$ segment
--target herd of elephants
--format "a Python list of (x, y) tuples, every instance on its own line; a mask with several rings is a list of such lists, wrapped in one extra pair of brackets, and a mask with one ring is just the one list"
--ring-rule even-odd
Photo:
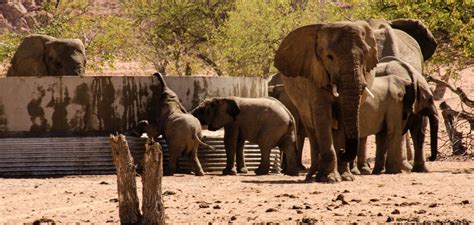
[[(199, 145), (213, 148), (202, 141), (202, 125), (206, 125), (210, 131), (224, 128), (224, 139), (227, 161), (223, 174), (230, 175), (247, 172), (243, 148), (245, 141), (257, 144), (261, 151), (261, 163), (254, 173), (261, 175), (270, 173), (270, 150), (278, 146), (282, 153), (282, 173), (295, 177), (305, 168), (301, 162), (304, 139), (309, 138), (311, 153), (311, 165), (307, 172), (306, 179), (327, 182), (349, 181), (354, 180), (354, 174), (400, 173), (404, 171), (427, 172), (423, 148), (426, 126), (430, 124), (431, 160), (435, 160), (437, 155), (438, 113), (434, 104), (432, 91), (422, 74), (423, 62), (433, 55), (437, 46), (437, 41), (421, 21), (409, 19), (388, 20), (372, 19), (367, 21), (348, 21), (308, 25), (295, 29), (284, 38), (275, 54), (274, 65), (280, 72), (269, 78), (269, 98), (218, 97), (206, 99), (190, 112), (186, 111), (176, 94), (166, 84), (161, 74), (155, 73), (162, 86), (162, 93), (155, 103), (158, 109), (154, 117), (140, 121), (135, 131), (140, 134), (146, 132), (149, 137), (163, 136), (167, 142), (170, 158), (165, 174), (174, 174), (178, 157), (185, 154), (193, 161), (195, 175), (204, 175), (197, 153)], [(84, 47), (80, 41), (67, 39), (57, 39), (42, 35), (31, 35), (23, 41), (13, 59), (7, 77), (27, 73), (34, 75), (83, 75), (86, 61)], [(376, 159), (372, 170), (367, 160), (366, 143), (368, 135), (376, 135)], [(25, 58), (31, 57), (31, 48), (35, 46), (44, 50), (35, 56), (44, 59), (39, 62), (33, 60), (25, 65)], [(412, 153), (410, 142), (413, 142), (414, 153)]]

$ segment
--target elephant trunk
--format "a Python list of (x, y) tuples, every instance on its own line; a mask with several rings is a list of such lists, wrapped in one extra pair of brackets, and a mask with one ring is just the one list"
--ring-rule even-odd
[[(360, 77), (354, 75), (358, 75), (353, 73), (351, 75), (347, 76), (347, 80), (343, 80), (344, 85), (341, 91), (342, 116), (342, 120), (344, 125), (345, 133), (345, 150), (341, 156), (341, 160), (347, 162), (353, 161), (357, 155), (358, 151), (359, 141), (359, 106), (361, 94), (360, 82), (357, 79)], [(355, 71), (360, 71), (356, 69)]]
[(437, 157), (438, 149), (438, 131), (439, 119), (437, 114), (435, 111), (435, 113), (428, 115), (430, 126), (430, 131), (431, 151), (431, 155), (429, 158), (430, 161), (435, 161)]

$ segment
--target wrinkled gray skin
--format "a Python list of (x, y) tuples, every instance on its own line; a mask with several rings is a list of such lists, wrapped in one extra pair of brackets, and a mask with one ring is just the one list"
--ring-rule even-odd
[(206, 144), (201, 141), (202, 136), (201, 125), (198, 119), (190, 114), (188, 114), (180, 102), (176, 94), (169, 88), (167, 86), (161, 74), (157, 73), (154, 75), (157, 76), (162, 86), (162, 93), (158, 103), (158, 114), (152, 121), (140, 121), (137, 131), (139, 134), (146, 132), (149, 137), (157, 140), (159, 135), (163, 135), (167, 143), (169, 155), (169, 160), (168, 167), (165, 171), (165, 175), (173, 175), (176, 170), (176, 166), (178, 157), (184, 154), (192, 161), (194, 168), (194, 172), (196, 176), (203, 176), (204, 172), (198, 158), (197, 153), (199, 144), (212, 149), (214, 148)]
[[(415, 158), (412, 172), (428, 172), (424, 162), (423, 146), (427, 121), (429, 118), (431, 137), (431, 155), (429, 159), (432, 161), (436, 159), (437, 153), (437, 144), (438, 114), (432, 98), (432, 93), (422, 75), (422, 63), (433, 55), (437, 45), (436, 41), (430, 31), (418, 20), (404, 19), (389, 21), (378, 19), (373, 19), (368, 21), (372, 28), (374, 28), (374, 34), (377, 40), (378, 58), (384, 58), (388, 61), (393, 61), (391, 66), (386, 69), (403, 78), (409, 77), (408, 74), (413, 74), (414, 78), (412, 84), (412, 88), (415, 88), (415, 108), (413, 113), (409, 116), (403, 133), (409, 129), (415, 149)], [(370, 170), (366, 159), (364, 142), (360, 146), (363, 150), (358, 157), (357, 168), (353, 168), (353, 172), (358, 173), (367, 174)], [(405, 146), (409, 146), (408, 142), (402, 145), (404, 161), (406, 158), (406, 152), (411, 153), (411, 149)], [(400, 60), (410, 65), (411, 68), (397, 66), (395, 60)], [(389, 72), (378, 72), (376, 76), (385, 76)], [(384, 169), (375, 167), (374, 173), (378, 173)], [(388, 172), (392, 172), (399, 171), (390, 169)], [(408, 140), (408, 137), (403, 137), (403, 140)], [(415, 70), (413, 73), (407, 70)], [(387, 57), (392, 55), (394, 58)]]
[(283, 86), (283, 82), (281, 79), (281, 74), (277, 73), (268, 78), (268, 95), (280, 101), (290, 112), (294, 117), (297, 129), (297, 161), (300, 170), (306, 170), (306, 167), (302, 163), (302, 153), (305, 139), (307, 136), (304, 126), (301, 120), (297, 109), (295, 105), (291, 101)]
[[(304, 26), (293, 31), (285, 37), (276, 53), (274, 65), (281, 72), (284, 86), (291, 100), (297, 108), (306, 130), (311, 146), (311, 166), (305, 179), (309, 180), (317, 172), (316, 180), (323, 182), (337, 182), (343, 180), (353, 180), (354, 177), (347, 166), (338, 166), (338, 162), (345, 165), (356, 157), (358, 149), (359, 133), (358, 119), (360, 102), (366, 98), (365, 87), (370, 87), (374, 77), (373, 69), (377, 63), (377, 54), (375, 38), (371, 28), (364, 20), (355, 22), (342, 22)], [(341, 130), (341, 138), (333, 139), (332, 128)], [(338, 108), (340, 113), (336, 114), (334, 108)], [(336, 100), (335, 95), (340, 95)]]
[(13, 57), (11, 61), (11, 65), (7, 72), (7, 76), (56, 76), (77, 75), (82, 76), (85, 72), (86, 60), (84, 44), (78, 39), (56, 39), (56, 38), (44, 35), (29, 35), (23, 39)]
[[(247, 169), (245, 166), (243, 148), (245, 140), (259, 145), (261, 152), (261, 162), (255, 173), (258, 175), (264, 175), (269, 173), (270, 165), (270, 153), (272, 148), (278, 146), (282, 152), (286, 155), (286, 175), (298, 176), (298, 166), (296, 160), (296, 145), (295, 124), (294, 119), (289, 111), (278, 100), (271, 98), (251, 98), (227, 97), (225, 98), (213, 98), (205, 100), (191, 112), (202, 124), (207, 125), (209, 130), (217, 130), (223, 127), (225, 132), (224, 138), (227, 160), (226, 168), (222, 171), (224, 175), (235, 175), (237, 172), (242, 173), (247, 173)], [(234, 166), (234, 161), (235, 157), (237, 162), (237, 171)]]
[[(428, 85), (422, 77), (414, 68), (394, 57), (387, 57), (380, 60), (376, 68), (376, 77), (371, 88), (374, 98), (369, 97), (361, 104), (360, 119), (361, 141), (357, 161), (357, 168), (360, 172), (356, 171), (354, 167), (352, 172), (366, 174), (370, 174), (370, 169), (367, 163), (366, 150), (366, 144), (367, 136), (376, 134), (376, 160), (373, 174), (380, 174), (384, 169), (386, 173), (399, 173), (403, 170), (409, 170), (413, 169), (406, 159), (406, 153), (403, 149), (405, 139), (403, 135), (405, 128), (413, 121), (408, 121), (412, 114), (421, 112), (422, 111), (437, 119), (435, 108), (431, 91)], [(423, 149), (416, 148), (413, 171), (418, 172), (427, 172), (423, 155)], [(437, 141), (437, 123), (435, 123), (431, 134)], [(435, 147), (438, 143), (432, 143)]]

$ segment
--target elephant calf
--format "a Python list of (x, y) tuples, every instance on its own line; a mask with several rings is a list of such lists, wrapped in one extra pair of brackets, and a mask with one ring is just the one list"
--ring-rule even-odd
[[(295, 121), (288, 109), (277, 100), (273, 98), (251, 98), (227, 97), (225, 98), (216, 98), (208, 99), (203, 102), (191, 112), (203, 124), (207, 124), (209, 130), (214, 131), (224, 127), (225, 132), (224, 139), (227, 161), (226, 167), (222, 173), (226, 175), (234, 175), (238, 172), (243, 173), (247, 172), (244, 159), (243, 150), (245, 140), (258, 144), (261, 150), (261, 162), (259, 168), (254, 172), (258, 175), (264, 175), (269, 173), (271, 148), (278, 146), (282, 152), (286, 155), (286, 175), (297, 176), (299, 171), (296, 159), (296, 148)], [(234, 160), (235, 156), (237, 160), (237, 171), (234, 167)]]
[(202, 134), (200, 121), (190, 114), (188, 114), (180, 102), (176, 94), (169, 88), (167, 86), (161, 74), (157, 73), (155, 74), (159, 79), (162, 86), (162, 92), (158, 103), (158, 113), (154, 119), (150, 122), (141, 120), (137, 129), (139, 133), (147, 132), (148, 137), (157, 139), (162, 133), (168, 145), (169, 158), (168, 169), (164, 171), (166, 175), (173, 175), (176, 169), (176, 165), (179, 155), (186, 154), (193, 163), (194, 167), (194, 172), (196, 176), (203, 176), (204, 172), (198, 158), (197, 153), (199, 145), (201, 145), (213, 149), (213, 147), (206, 144), (201, 141)]

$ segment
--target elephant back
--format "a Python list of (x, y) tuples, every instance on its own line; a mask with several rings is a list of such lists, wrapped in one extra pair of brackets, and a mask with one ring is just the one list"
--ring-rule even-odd
[(34, 34), (35, 35), (30, 35), (24, 38), (17, 49), (11, 61), (11, 65), (7, 72), (7, 76), (41, 76), (48, 75), (48, 71), (44, 61), (45, 47), (45, 43), (54, 40), (55, 38), (48, 36), (44, 35), (40, 35)]

